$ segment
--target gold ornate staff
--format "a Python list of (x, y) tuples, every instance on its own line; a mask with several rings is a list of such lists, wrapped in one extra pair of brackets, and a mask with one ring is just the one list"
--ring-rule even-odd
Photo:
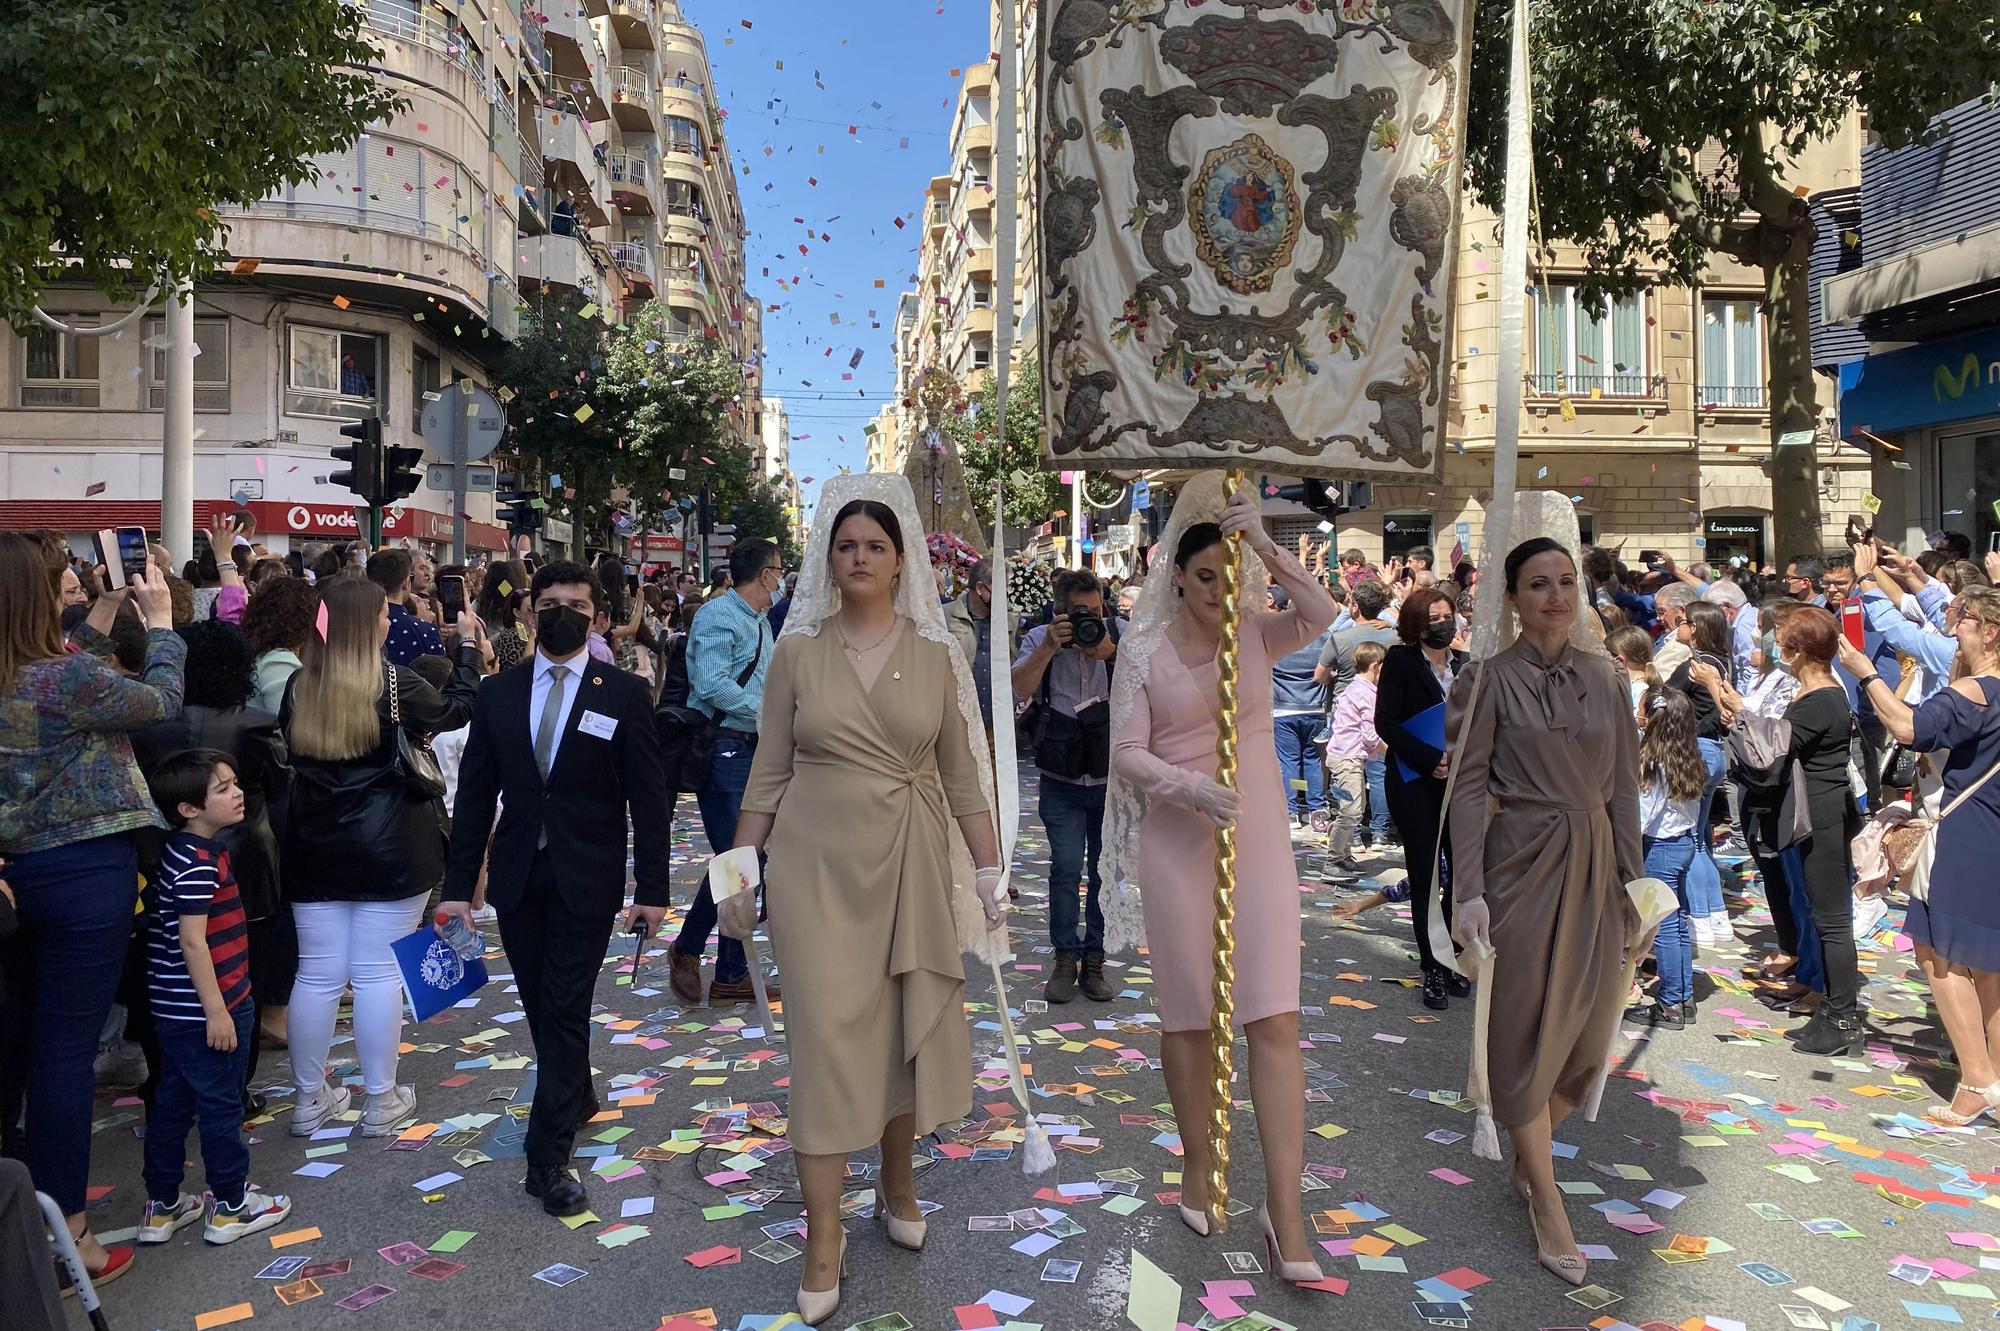
[[(1211, 1049), (1210, 1160), (1208, 1174), (1211, 1231), (1227, 1231), (1233, 1068), (1233, 942), (1236, 839), (1233, 825), (1216, 831), (1216, 881), (1214, 899)], [(1241, 535), (1227, 537), (1221, 577), (1221, 633), (1217, 656), (1219, 697), (1216, 780), (1224, 787), (1235, 789), (1237, 773), (1237, 693), (1240, 635)], [(1225, 497), (1234, 495), (1246, 482), (1243, 470), (1231, 467), (1225, 475)]]

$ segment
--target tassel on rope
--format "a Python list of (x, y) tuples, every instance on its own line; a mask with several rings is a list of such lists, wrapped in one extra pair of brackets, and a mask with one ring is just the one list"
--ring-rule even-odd
[[(1233, 1071), (1233, 940), (1236, 857), (1235, 828), (1225, 826), (1216, 831), (1216, 880), (1214, 902), (1211, 1040), (1210, 1163), (1208, 1173), (1211, 1233), (1227, 1231)], [(1218, 655), (1217, 782), (1233, 790), (1237, 782), (1237, 694), (1240, 643), (1241, 535), (1232, 535), (1226, 539), (1220, 589), (1222, 618)], [(1246, 483), (1242, 469), (1230, 468), (1225, 477), (1225, 496), (1232, 496)]]

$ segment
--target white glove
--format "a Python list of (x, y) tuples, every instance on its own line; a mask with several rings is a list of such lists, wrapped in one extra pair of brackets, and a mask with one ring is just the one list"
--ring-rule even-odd
[(718, 927), (723, 936), (740, 941), (748, 939), (754, 934), (757, 912), (755, 891), (746, 891), (726, 899), (718, 908)]
[(1010, 909), (1010, 899), (1001, 889), (1002, 871), (999, 867), (977, 868), (975, 881), (976, 891), (987, 918), (989, 929), (1000, 927), (1005, 921)]
[(1211, 778), (1203, 777), (1192, 797), (1193, 804), (1219, 828), (1234, 827), (1240, 807), (1240, 796), (1235, 790), (1222, 786)]
[(1484, 897), (1454, 905), (1452, 934), (1461, 946), (1471, 950), (1490, 949), (1492, 945), (1490, 930), (1490, 910)]

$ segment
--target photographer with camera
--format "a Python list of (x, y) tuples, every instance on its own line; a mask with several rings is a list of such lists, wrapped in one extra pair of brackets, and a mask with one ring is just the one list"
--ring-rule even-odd
[[(1087, 998), (1107, 1003), (1114, 993), (1105, 979), (1099, 867), (1110, 746), (1109, 685), (1117, 638), (1115, 626), (1106, 620), (1101, 585), (1091, 573), (1067, 569), (1054, 576), (1052, 621), (1028, 631), (1011, 671), (1016, 703), (1027, 707), (1020, 720), (1025, 744), (1033, 754), (1038, 769), (1040, 815), (1051, 840), (1050, 928), (1057, 961), (1045, 995), (1052, 1004), (1070, 1002), (1080, 981)], [(1080, 900), (1079, 884), (1088, 875), (1087, 896)]]

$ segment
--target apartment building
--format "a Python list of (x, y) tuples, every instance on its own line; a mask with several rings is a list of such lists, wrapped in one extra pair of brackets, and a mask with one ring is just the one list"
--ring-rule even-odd
[[(939, 366), (957, 379), (968, 396), (975, 396), (992, 372), (995, 349), (995, 299), (998, 192), (995, 187), (997, 117), (999, 61), (993, 58), (965, 69), (952, 112), (948, 171), (932, 178), (922, 201), (917, 287), (899, 301), (895, 338), (898, 402), (914, 400), (915, 387), (928, 367)], [(1030, 0), (996, 0), (991, 9), (990, 51), (997, 52), (1010, 37), (1002, 28), (1010, 7), (1015, 15), (1012, 35), (1020, 75), (1012, 127), (1016, 154), (1015, 227), (1017, 256), (1012, 284), (1014, 329), (1013, 364), (1021, 361), (1023, 334), (1031, 338), (1037, 287), (1034, 275), (1037, 261), (1033, 176), (1036, 92), (1032, 76), (1037, 8)], [(883, 447), (884, 469), (896, 469), (921, 423), (912, 409), (890, 438), (878, 428), (870, 447)]]
[[(515, 0), (367, 0), (357, 6), (378, 54), (369, 71), (408, 103), (406, 109), (318, 162), (319, 178), (223, 215), (231, 260), (195, 284), (196, 523), (224, 508), (247, 504), (270, 548), (358, 535), (357, 495), (328, 481), (341, 424), (379, 416), (386, 443), (417, 447), (424, 396), (462, 378), (486, 385), (535, 292), (561, 286), (588, 293), (611, 318), (654, 294), (668, 301), (689, 332), (719, 337), (753, 369), (759, 359), (758, 322), (743, 297), (742, 221), (700, 35), (658, 0), (570, 0), (536, 11)], [(65, 529), (82, 548), (88, 532), (120, 523), (159, 528), (166, 342), (157, 314), (102, 338), (0, 330), (0, 526)], [(451, 495), (423, 487), (390, 513), (388, 532), (442, 552), (452, 539)], [(72, 327), (113, 322), (128, 312), (91, 288), (55, 286), (43, 307)], [(489, 495), (475, 494), (467, 502), (472, 550), (505, 548)]]

